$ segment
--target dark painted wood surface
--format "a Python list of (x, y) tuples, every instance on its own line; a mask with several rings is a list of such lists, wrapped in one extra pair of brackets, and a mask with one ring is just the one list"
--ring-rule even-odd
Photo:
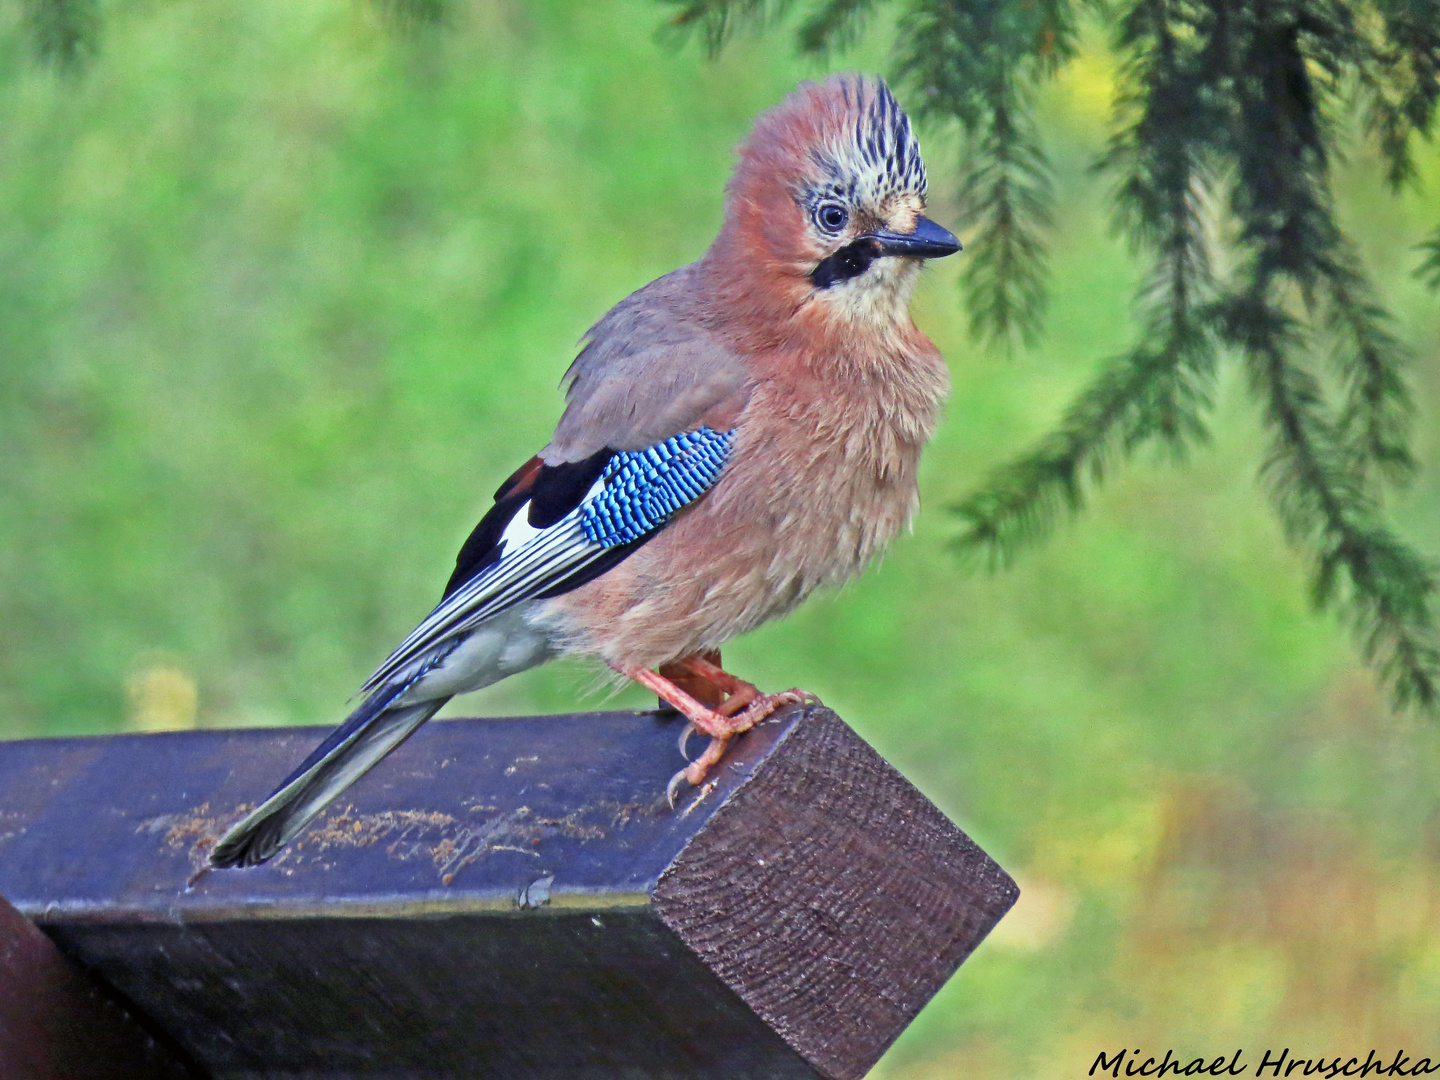
[(826, 708), (793, 708), (740, 739), (710, 784), (667, 807), (664, 783), (678, 766), (678, 720), (641, 712), (431, 723), (356, 786), (281, 856), (261, 868), (210, 872), (185, 888), (215, 838), (319, 740), (320, 729), (211, 732), (11, 743), (0, 746), (0, 892), (217, 1077), (771, 1078), (860, 1078), (1015, 900), (1011, 879)]
[(0, 1076), (7, 1080), (182, 1080), (193, 1075), (101, 991), (38, 929), (0, 897)]

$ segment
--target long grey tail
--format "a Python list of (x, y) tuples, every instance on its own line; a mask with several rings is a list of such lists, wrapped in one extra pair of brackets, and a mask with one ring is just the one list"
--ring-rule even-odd
[(276, 854), (339, 795), (431, 717), (449, 698), (441, 698), (407, 706), (391, 705), (405, 691), (406, 684), (378, 689), (317, 747), (267, 799), (223, 836), (209, 856), (210, 865), (217, 868), (258, 865)]

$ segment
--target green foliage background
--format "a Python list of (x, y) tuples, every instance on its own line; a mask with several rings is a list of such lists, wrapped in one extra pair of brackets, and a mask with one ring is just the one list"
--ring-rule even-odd
[[(624, 294), (701, 252), (718, 225), (731, 150), (755, 115), (816, 69), (777, 37), (742, 40), (715, 62), (657, 45), (652, 0), (451, 3), (432, 27), (368, 0), (113, 2), (102, 5), (96, 56), (73, 70), (39, 64), (16, 6), (0, 11), (0, 737), (89, 734), (145, 727), (332, 722), (368, 671), (438, 596), (456, 550), (499, 480), (543, 442), (560, 408), (555, 386), (583, 329)], [(1112, 61), (1094, 36), (1043, 103), (1043, 132), (1061, 167), (1049, 336), (1009, 360), (968, 342), (951, 259), (928, 270), (915, 313), (949, 358), (957, 384), (945, 426), (925, 462), (920, 526), (861, 582), (731, 646), (727, 666), (768, 687), (802, 685), (820, 694), (1021, 879), (1025, 899), (878, 1067), (883, 1078), (1081, 1076), (1102, 1048), (1212, 1055), (1287, 1046), (1304, 1053), (1440, 1053), (1440, 733), (1431, 721), (1392, 715), (1340, 626), (1306, 610), (1304, 569), (1286, 547), (1252, 472), (1262, 437), (1240, 386), (1224, 385), (1216, 440), (1180, 471), (1158, 462), (1116, 474), (1083, 520), (997, 578), (966, 576), (947, 547), (955, 522), (944, 512), (997, 464), (1047, 430), (1099, 360), (1126, 346), (1137, 267), (1105, 227), (1105, 189), (1086, 167), (1105, 139)], [(1363, 143), (1342, 174), (1344, 215), (1415, 348), (1421, 479), (1392, 510), (1402, 533), (1435, 554), (1440, 523), (1440, 309), (1411, 273), (1440, 185), (1440, 154), (1424, 152), (1420, 190), (1392, 200)], [(588, 670), (559, 664), (504, 683), (447, 711), (509, 713), (595, 706)], [(946, 203), (956, 148), (949, 132), (927, 131), (934, 216), (969, 237)], [(878, 43), (845, 64), (881, 69)]]

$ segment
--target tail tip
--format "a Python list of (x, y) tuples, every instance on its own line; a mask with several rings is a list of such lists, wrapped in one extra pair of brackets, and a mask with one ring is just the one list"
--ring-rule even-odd
[(274, 856), (283, 845), (266, 836), (265, 822), (253, 823), (247, 819), (234, 826), (226, 833), (209, 853), (207, 866), (217, 869), (241, 868), (259, 865)]

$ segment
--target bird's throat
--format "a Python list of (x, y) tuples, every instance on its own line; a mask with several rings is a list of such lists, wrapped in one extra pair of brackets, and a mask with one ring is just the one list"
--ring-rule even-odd
[(845, 334), (868, 333), (888, 342), (897, 334), (903, 337), (913, 326), (909, 316), (909, 303), (920, 269), (918, 260), (899, 258), (872, 258), (862, 270), (845, 277), (837, 277), (826, 286), (814, 285), (812, 311), (820, 314), (827, 329)]

